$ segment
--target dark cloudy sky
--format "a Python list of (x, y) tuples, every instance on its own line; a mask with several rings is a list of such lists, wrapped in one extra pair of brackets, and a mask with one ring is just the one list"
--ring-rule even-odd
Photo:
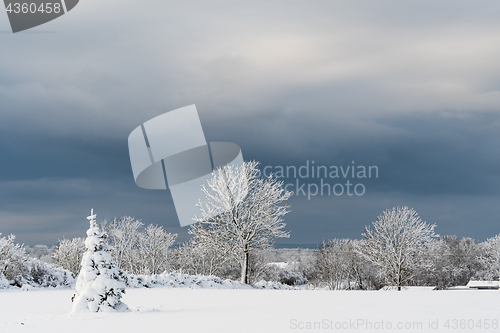
[(180, 228), (169, 192), (145, 190), (135, 186), (128, 156), (127, 137), (136, 126), (162, 113), (191, 104), (197, 106), (207, 141), (227, 141), (239, 144), (246, 160), (255, 159), (265, 165), (300, 166), (313, 159), (316, 165), (377, 165), (380, 178), (365, 180), (365, 196), (319, 196), (309, 199), (297, 195), (290, 200), (292, 212), (285, 218), (292, 236), (279, 244), (315, 244), (324, 238), (344, 237), (359, 238), (363, 227), (371, 223), (385, 209), (400, 205), (412, 206), (428, 223), (437, 223), (436, 232), (485, 239), (500, 233), (500, 4), (496, 1), (340, 1), (326, 0), (246, 1), (82, 0), (74, 10), (54, 21), (23, 33), (11, 34), (6, 12), (0, 13), (0, 233), (16, 233), (18, 241), (28, 244), (55, 244), (58, 238), (84, 236), (90, 208), (96, 209), (98, 220), (131, 214), (147, 223), (161, 224), (185, 241), (187, 228)]

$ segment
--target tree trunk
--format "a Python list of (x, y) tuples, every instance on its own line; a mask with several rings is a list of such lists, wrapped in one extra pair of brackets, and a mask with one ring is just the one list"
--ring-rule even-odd
[(402, 273), (401, 266), (399, 266), (398, 269), (398, 281), (397, 285), (398, 287), (398, 291), (401, 291), (402, 279)]
[(249, 256), (249, 252), (247, 251), (245, 251), (241, 270), (241, 282), (245, 284), (248, 284), (249, 282), (248, 276)]

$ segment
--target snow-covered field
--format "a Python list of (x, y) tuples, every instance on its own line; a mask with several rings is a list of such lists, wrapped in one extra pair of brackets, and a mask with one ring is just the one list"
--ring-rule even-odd
[(90, 313), (70, 314), (72, 290), (52, 290), (42, 289), (26, 291), (16, 290), (0, 290), (0, 332), (38, 332), (42, 333), (63, 332), (175, 332), (184, 333), (216, 332), (220, 333), (245, 332), (289, 332), (334, 331), (371, 332), (388, 330), (406, 332), (499, 332), (498, 321), (500, 317), (500, 291), (438, 291), (418, 290), (399, 292), (389, 291), (264, 290), (252, 289), (141, 288), (128, 290), (123, 300), (133, 311), (126, 313)]

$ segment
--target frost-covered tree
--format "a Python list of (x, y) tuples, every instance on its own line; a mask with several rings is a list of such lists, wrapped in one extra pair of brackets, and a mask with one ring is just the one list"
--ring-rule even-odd
[[(486, 259), (484, 251), (484, 243), (477, 243), (474, 239), (467, 237), (459, 239), (455, 236), (442, 236), (438, 239), (429, 243), (426, 250), (423, 255), (426, 265), (424, 270), (420, 270), (418, 280), (420, 284), (436, 286), (440, 289), (444, 289), (451, 286), (462, 286), (467, 284), (471, 278), (483, 273), (483, 267), (481, 258)], [(490, 279), (491, 277), (481, 276), (480, 279)]]
[(289, 198), (292, 193), (283, 190), (282, 183), (276, 180), (272, 175), (267, 178), (259, 178), (258, 162), (251, 161), (239, 166), (233, 166), (219, 167), (213, 172), (212, 177), (202, 189), (207, 200), (198, 203), (201, 215), (194, 218), (198, 223), (191, 226), (189, 232), (194, 235), (195, 243), (205, 249), (212, 251), (221, 251), (225, 256), (234, 258), (240, 263), (241, 271), (241, 281), (249, 284), (249, 260), (252, 250), (271, 247), (275, 238), (289, 238), (289, 233), (283, 230), (286, 225), (283, 221), (283, 216), (289, 212), (287, 205), (281, 204)]
[(55, 262), (60, 266), (65, 269), (69, 270), (72, 274), (75, 279), (80, 270), (83, 257), (86, 250), (85, 245), (85, 241), (81, 238), (74, 238), (71, 240), (64, 238), (58, 241), (59, 242), (54, 251), (53, 256)]
[(355, 251), (363, 243), (357, 240), (343, 239), (332, 239), (334, 240), (323, 241), (315, 252), (315, 280), (319, 285), (326, 284), (331, 290), (342, 289), (362, 289), (373, 288), (374, 279), (371, 273), (372, 268), (368, 262)]
[(176, 272), (193, 275), (204, 275), (208, 276), (213, 275), (223, 278), (228, 278), (232, 279), (237, 278), (239, 269), (232, 258), (226, 255), (219, 249), (210, 247), (198, 246), (192, 239), (186, 242), (185, 242), (179, 247), (172, 250), (172, 260), (173, 268)]
[(26, 253), (24, 246), (19, 244), (14, 243), (15, 238), (14, 234), (9, 236), (0, 238), (0, 280), (7, 281), (9, 285), (20, 287), (27, 285), (38, 287), (45, 287), (68, 286), (74, 281), (69, 271), (58, 268), (34, 258), (30, 258)]
[(15, 280), (17, 276), (21, 276), (28, 260), (23, 246), (18, 244), (14, 244), (15, 236), (10, 234), (9, 236), (0, 238), (0, 278), (2, 275), (8, 280)]
[(488, 239), (482, 245), (483, 249), (483, 254), (478, 258), (480, 262), (484, 268), (484, 273), (483, 271), (484, 278), (492, 280), (500, 280), (500, 235), (496, 236)]
[(352, 249), (349, 239), (334, 239), (327, 241), (323, 241), (320, 245), (319, 249), (316, 252), (316, 267), (318, 280), (324, 282), (332, 290), (337, 290), (346, 288), (345, 283), (352, 279), (352, 272), (349, 257), (349, 253)]
[(25, 249), (27, 255), (31, 258), (35, 258), (43, 262), (49, 263), (50, 264), (54, 263), (53, 256), (54, 247), (50, 248), (46, 245), (41, 244), (37, 244), (36, 246), (30, 247), (26, 246)]
[(168, 266), (168, 258), (167, 251), (170, 246), (172, 246), (178, 234), (173, 234), (169, 233), (160, 226), (156, 226), (151, 224), (143, 232), (139, 234), (138, 243), (138, 251), (143, 274), (158, 274), (167, 270)]
[(119, 219), (115, 218), (109, 221), (102, 222), (101, 228), (108, 234), (109, 242), (113, 248), (110, 253), (112, 257), (116, 262), (119, 268), (131, 273), (139, 273), (142, 268), (139, 262), (138, 245), (140, 230), (143, 225), (142, 221), (136, 219), (130, 216), (124, 216)]
[(90, 227), (87, 232), (87, 236), (85, 244), (87, 250), (83, 257), (81, 270), (76, 283), (76, 291), (72, 299), (74, 303), (73, 308), (74, 312), (89, 310), (92, 312), (121, 311), (125, 311), (129, 309), (121, 300), (122, 294), (125, 293), (125, 285), (122, 279), (121, 273), (117, 268), (109, 253), (111, 249), (107, 242), (107, 235), (100, 230), (96, 222), (96, 215), (91, 209), (91, 215), (87, 218), (90, 222)]
[(391, 286), (397, 286), (400, 291), (402, 286), (408, 284), (415, 276), (416, 272), (423, 267), (422, 253), (428, 243), (436, 236), (434, 232), (435, 225), (431, 225), (421, 220), (416, 211), (407, 207), (398, 207), (391, 210), (386, 210), (377, 218), (372, 227), (366, 227), (363, 233), (365, 240), (358, 250), (361, 255), (376, 266), (378, 267), (380, 276)]
[(116, 262), (119, 268), (124, 270), (132, 274), (156, 274), (161, 273), (167, 270), (169, 266), (168, 255), (168, 248), (173, 245), (177, 235), (168, 232), (160, 226), (150, 225), (143, 230), (143, 222), (129, 216), (124, 216), (119, 219), (115, 218), (109, 221), (104, 221), (101, 225), (102, 230), (105, 230), (109, 237), (109, 242), (113, 248), (110, 252), (111, 256)]

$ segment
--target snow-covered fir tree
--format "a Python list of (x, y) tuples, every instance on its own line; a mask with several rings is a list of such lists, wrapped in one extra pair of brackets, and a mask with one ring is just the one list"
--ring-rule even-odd
[(85, 244), (87, 250), (84, 255), (79, 276), (76, 285), (76, 291), (72, 299), (74, 303), (73, 308), (73, 312), (86, 311), (98, 312), (115, 311), (127, 311), (128, 307), (121, 300), (122, 294), (125, 293), (125, 285), (123, 281), (119, 270), (108, 252), (112, 249), (107, 243), (107, 235), (101, 231), (96, 222), (96, 215), (91, 209), (91, 215), (87, 218), (90, 222), (90, 227), (87, 232), (87, 236)]

